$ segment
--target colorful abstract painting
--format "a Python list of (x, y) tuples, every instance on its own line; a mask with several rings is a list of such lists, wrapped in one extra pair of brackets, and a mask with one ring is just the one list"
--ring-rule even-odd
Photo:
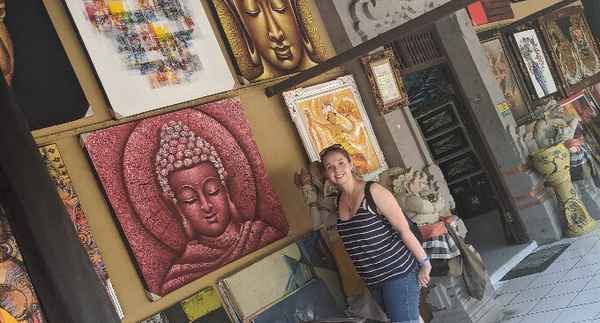
[(72, 121), (85, 117), (90, 107), (63, 47), (42, 1), (26, 1), (0, 0), (0, 69), (14, 92), (16, 101), (19, 107), (23, 112), (31, 129), (39, 129)]
[(42, 323), (46, 322), (43, 315), (42, 310), (33, 286), (29, 277), (16, 241), (14, 237), (3, 209), (0, 206), (0, 287), (0, 318), (7, 318), (7, 322), (29, 323)]
[[(235, 323), (245, 322), (249, 318), (278, 300), (307, 284), (314, 277), (309, 265), (302, 261), (302, 255), (298, 246), (294, 243), (282, 249), (271, 254), (248, 267), (241, 270), (228, 277), (224, 278), (218, 282), (218, 288), (226, 304), (231, 317)], [(264, 277), (267, 279), (258, 279)]]
[[(310, 282), (306, 285), (281, 299), (252, 318), (252, 323), (294, 323), (311, 322), (329, 319), (340, 319), (346, 316), (339, 306), (334, 301), (326, 286), (322, 281), (317, 279)], [(353, 322), (349, 319), (348, 321), (344, 320), (337, 320), (337, 322)]]
[(74, 188), (68, 171), (56, 144), (51, 144), (39, 148), (43, 161), (47, 168), (51, 178), (56, 186), (57, 192), (69, 216), (75, 227), (77, 234), (82, 246), (86, 252), (97, 274), (104, 286), (119, 316), (123, 319), (124, 315), (105, 267), (104, 261), (100, 250), (97, 245), (86, 216), (80, 203), (79, 198)]
[(530, 29), (514, 33), (513, 36), (516, 42), (516, 46), (524, 64), (529, 80), (532, 85), (534, 90), (532, 94), (535, 99), (540, 99), (548, 96), (558, 91), (558, 87), (552, 74), (552, 72), (544, 54), (544, 50), (541, 45), (537, 34), (534, 29)]
[(157, 1), (135, 0), (67, 0), (66, 3), (116, 116), (123, 117), (232, 89), (235, 83), (212, 29), (201, 2), (189, 0), (163, 0)]
[(216, 292), (213, 288), (207, 288), (186, 299), (140, 322), (141, 323), (231, 323), (223, 308), (219, 298)]
[(516, 120), (526, 117), (529, 112), (524, 98), (507, 55), (501, 39), (498, 37), (482, 43), (487, 59), (494, 75), (502, 91), (507, 102), (510, 106), (512, 114)]
[(370, 179), (388, 167), (379, 146), (355, 82), (352, 76), (348, 75), (332, 81), (309, 87), (297, 89), (283, 93), (292, 118), (295, 123), (311, 161), (319, 161), (319, 151), (333, 144), (340, 144), (350, 153), (358, 174)]
[(83, 135), (83, 142), (137, 264), (150, 298), (154, 300), (270, 243), (286, 236), (288, 228), (279, 200), (272, 187), (240, 102), (237, 97), (131, 122)]
[(317, 65), (327, 57), (327, 49), (321, 39), (320, 30), (315, 24), (313, 13), (308, 2), (295, 0), (279, 0), (275, 1), (255, 0), (212, 0), (211, 3), (221, 24), (221, 28), (237, 66), (238, 71), (244, 83), (269, 79), (301, 71)]
[(560, 75), (566, 87), (569, 88), (588, 78), (593, 76), (600, 72), (600, 55), (593, 36), (584, 16), (583, 11), (581, 7), (565, 7), (539, 19), (542, 26), (543, 34), (551, 50), (551, 54), (555, 61)]
[(410, 110), (415, 117), (418, 117), (429, 112), (431, 110), (448, 101), (452, 98), (454, 91), (451, 83), (449, 71), (445, 65), (437, 65), (430, 68), (412, 73), (404, 76), (404, 80), (408, 98)]

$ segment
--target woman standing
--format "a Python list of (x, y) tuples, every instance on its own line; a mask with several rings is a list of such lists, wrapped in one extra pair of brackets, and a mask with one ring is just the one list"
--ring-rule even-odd
[[(353, 173), (353, 164), (347, 151), (339, 143), (323, 149), (320, 155), (326, 177), (339, 188), (341, 194), (339, 198), (337, 229), (346, 249), (357, 271), (368, 286), (373, 296), (383, 308), (393, 323), (419, 323), (419, 311), (420, 287), (428, 285), (430, 278), (431, 264), (419, 241), (411, 231), (405, 216), (391, 192), (375, 182), (369, 187), (366, 182), (355, 177)], [(365, 188), (369, 189), (377, 208), (373, 209), (368, 205), (365, 193)]]

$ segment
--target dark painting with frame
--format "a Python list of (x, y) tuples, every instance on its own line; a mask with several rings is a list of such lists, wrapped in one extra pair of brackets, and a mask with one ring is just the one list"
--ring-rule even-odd
[[(38, 129), (76, 120), (85, 116), (89, 109), (89, 105), (59, 38), (48, 15), (43, 3), (39, 0), (32, 1), (7, 1), (6, 8), (0, 7), (0, 66), (5, 77), (15, 94), (16, 100), (20, 108), (24, 113), (30, 129)], [(0, 0), (0, 6), (6, 1)]]
[(556, 98), (561, 95), (561, 90), (560, 85), (556, 77), (556, 73), (548, 56), (542, 39), (540, 39), (538, 30), (531, 24), (524, 24), (506, 33), (508, 39), (519, 67), (519, 75), (525, 81), (527, 98), (531, 106), (542, 104), (553, 98)]
[(510, 106), (513, 116), (518, 123), (527, 118), (531, 111), (528, 106), (525, 96), (525, 87), (521, 78), (517, 77), (515, 71), (517, 64), (509, 51), (508, 52), (506, 41), (500, 33), (497, 31), (492, 33), (488, 33), (482, 37), (481, 41), (487, 60), (498, 83), (505, 97), (506, 101)]
[(451, 84), (450, 77), (450, 72), (445, 64), (440, 64), (427, 69), (408, 74), (403, 76), (404, 83), (407, 91), (409, 106), (411, 111), (415, 118), (428, 113), (433, 109), (450, 100), (454, 94), (454, 90)]
[(589, 26), (586, 21), (582, 8), (578, 6), (572, 6), (559, 9), (539, 19), (539, 21), (544, 38), (550, 50), (549, 51), (555, 63), (559, 75), (567, 93), (570, 94), (576, 91), (576, 86), (583, 81), (592, 77), (600, 73), (600, 54)]
[(446, 158), (458, 152), (466, 147), (469, 147), (469, 144), (465, 135), (462, 128), (456, 128), (456, 129), (427, 141), (427, 145), (428, 145), (434, 159), (439, 160)]
[(439, 164), (443, 174), (444, 174), (447, 182), (451, 183), (461, 178), (476, 172), (480, 170), (481, 168), (480, 164), (477, 158), (473, 152), (468, 152), (458, 156)]
[(454, 108), (454, 102), (451, 101), (436, 108), (434, 112), (427, 114), (416, 119), (425, 138), (430, 138), (459, 125), (459, 120)]

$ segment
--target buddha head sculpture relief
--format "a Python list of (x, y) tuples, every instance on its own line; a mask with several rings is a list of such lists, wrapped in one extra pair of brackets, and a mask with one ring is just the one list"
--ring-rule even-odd
[(95, 131), (85, 136), (84, 143), (141, 273), (149, 297), (154, 300), (269, 244), (286, 236), (288, 228), (279, 200), (271, 185), (239, 100), (232, 98)]
[(313, 17), (307, 4), (304, 0), (224, 0), (213, 2), (224, 33), (229, 43), (230, 49), (237, 64), (239, 72), (246, 81), (258, 81), (280, 76), (304, 70), (313, 66), (324, 60), (326, 54), (314, 25)]

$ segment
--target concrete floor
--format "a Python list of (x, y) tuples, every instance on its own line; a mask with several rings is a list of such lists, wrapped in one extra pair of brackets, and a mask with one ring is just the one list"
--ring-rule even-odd
[(503, 308), (503, 318), (498, 323), (565, 323), (578, 322), (583, 323), (600, 322), (600, 230), (578, 238), (566, 239), (540, 248), (546, 248), (555, 244), (570, 242), (571, 246), (544, 272), (522, 277), (499, 283), (497, 291), (496, 305)]
[(534, 241), (520, 245), (509, 245), (505, 238), (502, 229), (502, 225), (500, 221), (500, 215), (497, 211), (493, 211), (464, 221), (469, 231), (467, 237), (469, 241), (479, 252), (483, 259), (492, 282), (496, 286), (502, 277), (503, 277), (522, 260), (537, 248), (537, 243)]

